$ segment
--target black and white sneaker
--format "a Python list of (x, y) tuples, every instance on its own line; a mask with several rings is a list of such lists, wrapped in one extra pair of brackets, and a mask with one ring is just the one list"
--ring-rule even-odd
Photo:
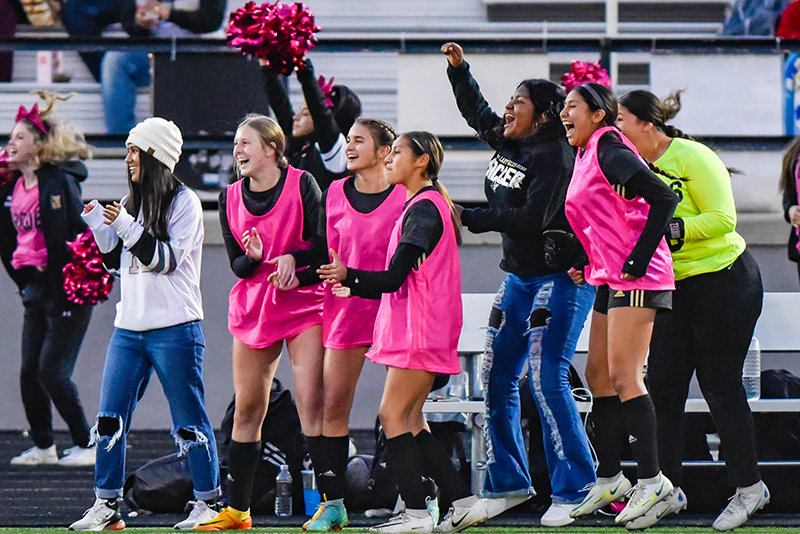
[(110, 500), (98, 498), (92, 507), (85, 511), (83, 517), (70, 525), (69, 530), (78, 531), (122, 530), (126, 526), (119, 509), (119, 499), (115, 500)]
[(484, 500), (474, 495), (454, 501), (447, 514), (439, 525), (435, 527), (434, 532), (441, 533), (446, 533), (459, 532), (469, 527), (483, 522), (487, 520), (488, 514)]

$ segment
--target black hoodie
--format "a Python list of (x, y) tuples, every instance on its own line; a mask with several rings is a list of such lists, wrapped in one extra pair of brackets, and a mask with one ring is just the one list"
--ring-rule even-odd
[[(45, 164), (35, 171), (38, 180), (41, 229), (44, 235), (48, 258), (44, 279), (45, 290), (44, 297), (56, 312), (70, 309), (76, 306), (67, 300), (66, 294), (63, 289), (63, 268), (72, 258), (66, 242), (74, 240), (76, 236), (87, 228), (81, 217), (83, 206), (80, 182), (84, 181), (88, 174), (86, 166), (80, 161), (70, 161), (59, 165)], [(37, 275), (37, 270), (30, 268), (14, 269), (11, 265), (11, 259), (17, 244), (17, 233), (12, 221), (10, 210), (11, 198), (15, 181), (0, 187), (0, 198), (2, 202), (0, 209), (0, 257), (10, 276), (22, 292)]]
[(464, 209), (461, 218), (463, 225), (474, 233), (493, 231), (502, 233), (503, 257), (500, 266), (504, 271), (523, 276), (540, 276), (556, 273), (545, 263), (543, 229), (558, 229), (571, 232), (564, 213), (563, 202), (573, 169), (575, 154), (564, 135), (547, 138), (532, 138), (518, 141), (505, 139), (495, 134), (496, 128), (503, 123), (503, 118), (494, 113), (482, 95), (477, 83), (470, 73), (467, 61), (458, 67), (448, 66), (447, 71), (460, 112), (474, 130), (496, 151), (486, 173), (484, 190), (490, 208)]

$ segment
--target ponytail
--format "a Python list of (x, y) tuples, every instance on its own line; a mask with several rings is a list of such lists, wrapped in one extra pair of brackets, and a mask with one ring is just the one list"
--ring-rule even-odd
[(461, 245), (463, 241), (462, 236), (462, 230), (463, 228), (459, 214), (445, 187), (436, 177), (432, 182), (432, 183), (447, 202), (450, 208), (451, 216), (455, 233), (456, 241), (458, 245)]

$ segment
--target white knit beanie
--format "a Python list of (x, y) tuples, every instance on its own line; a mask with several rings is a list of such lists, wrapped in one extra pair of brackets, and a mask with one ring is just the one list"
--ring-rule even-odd
[(179, 128), (171, 121), (156, 117), (146, 119), (135, 126), (130, 132), (125, 145), (133, 145), (153, 156), (172, 172), (182, 152), (181, 148), (183, 140)]

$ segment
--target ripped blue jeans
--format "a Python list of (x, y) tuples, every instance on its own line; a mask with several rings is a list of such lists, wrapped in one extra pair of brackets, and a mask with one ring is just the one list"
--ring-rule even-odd
[(565, 272), (538, 277), (522, 277), (509, 273), (497, 293), (490, 318), (483, 364), (483, 383), (485, 390), (487, 423), (485, 427), (488, 461), (483, 495), (489, 497), (533, 493), (525, 445), (520, 422), (519, 383), (525, 364), (529, 364), (531, 385), (543, 428), (545, 454), (551, 482), (553, 504), (580, 502), (596, 478), (587, 438), (568, 381), (569, 366), (580, 334), (595, 297), (595, 289), (587, 284), (576, 286)]
[(219, 495), (219, 476), (217, 448), (212, 426), (205, 409), (204, 386), (202, 377), (205, 342), (200, 322), (190, 322), (166, 328), (139, 332), (115, 328), (106, 355), (101, 388), (97, 423), (92, 430), (92, 437), (97, 445), (97, 457), (95, 469), (96, 494), (98, 498), (121, 498), (125, 471), (126, 436), (130, 428), (132, 415), (147, 386), (153, 369), (159, 378), (168, 402), (173, 422), (172, 433), (181, 453), (187, 455), (193, 480), (195, 497), (200, 500), (208, 500)]

